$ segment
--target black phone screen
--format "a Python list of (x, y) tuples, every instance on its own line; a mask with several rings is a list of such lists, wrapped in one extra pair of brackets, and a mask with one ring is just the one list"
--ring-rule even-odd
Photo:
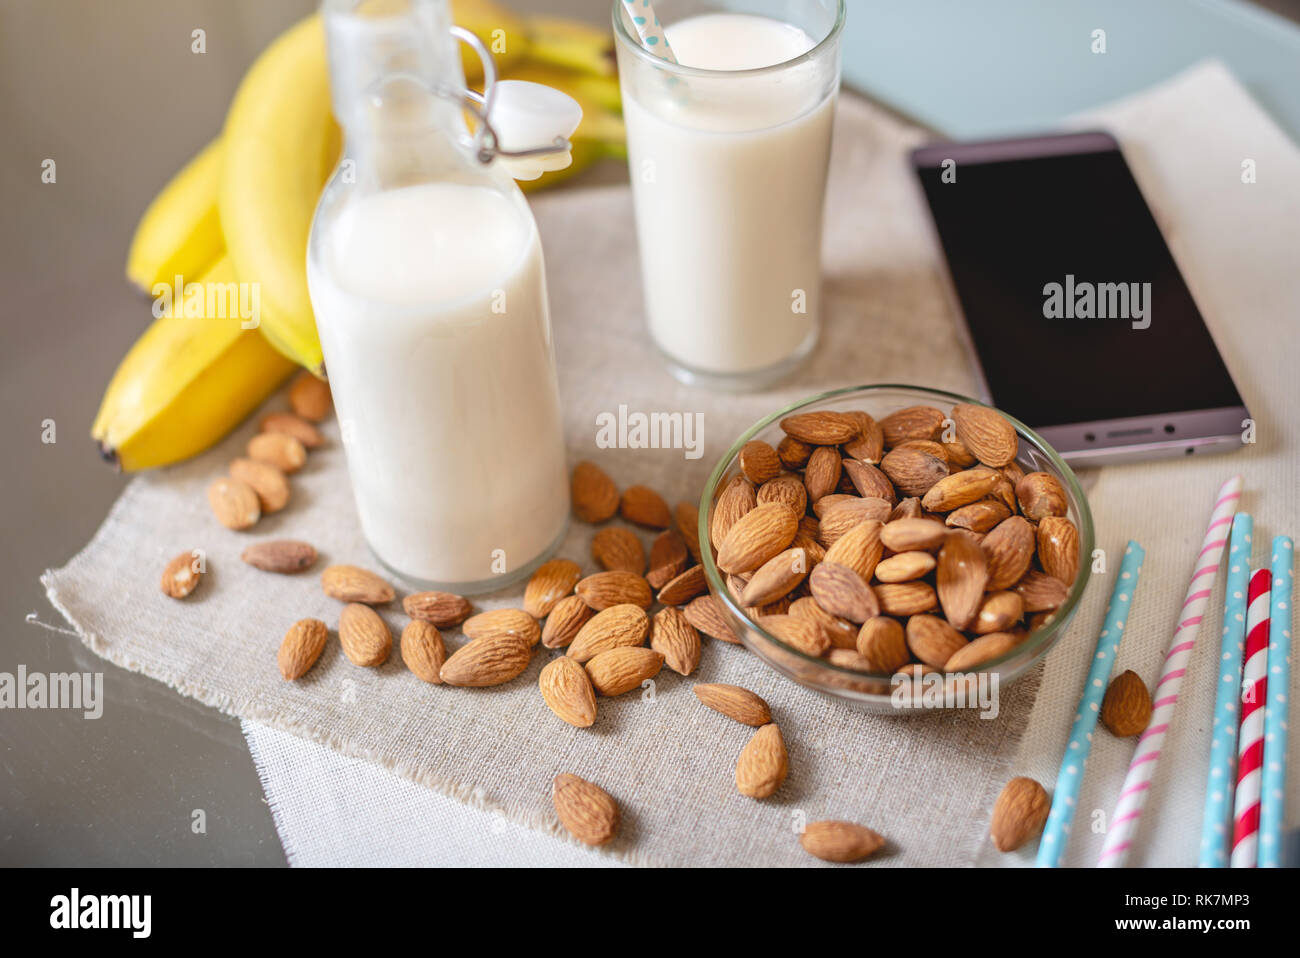
[(994, 404), (1035, 428), (1241, 405), (1241, 398), (1120, 151), (1116, 149), (1025, 158), (962, 161), (960, 146), (952, 147), (955, 165), (918, 163), (917, 169)]

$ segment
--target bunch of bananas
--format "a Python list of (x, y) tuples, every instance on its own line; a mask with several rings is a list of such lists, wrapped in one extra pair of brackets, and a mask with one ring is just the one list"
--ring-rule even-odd
[[(221, 134), (177, 173), (145, 211), (131, 243), (126, 271), (129, 280), (155, 296), (155, 319), (128, 353), (112, 378), (91, 431), (106, 459), (127, 472), (165, 465), (193, 456), (220, 440), (280, 385), (297, 365), (322, 375), (322, 355), (306, 283), (306, 244), (317, 199), (338, 158), (342, 138), (331, 114), (323, 25), (315, 15), (288, 29), (261, 54), (239, 86)], [(455, 22), (471, 30), (493, 51), (500, 75), (555, 86), (579, 101), (585, 115), (573, 138), (573, 165), (520, 185), (530, 192), (569, 177), (603, 157), (627, 157), (611, 35), (585, 24), (548, 17), (520, 18), (490, 0), (451, 0)], [(256, 286), (256, 328), (240, 305), (241, 289)], [(470, 85), (482, 82), (482, 70), (472, 53), (464, 57)]]

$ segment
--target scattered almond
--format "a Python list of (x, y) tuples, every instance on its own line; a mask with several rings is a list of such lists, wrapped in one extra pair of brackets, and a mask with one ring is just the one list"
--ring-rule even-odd
[(740, 686), (716, 683), (696, 683), (693, 687), (693, 691), (702, 704), (731, 718), (745, 725), (759, 727), (771, 723), (771, 713), (767, 702), (755, 693)]
[(545, 562), (534, 571), (527, 584), (523, 600), (524, 610), (535, 619), (545, 618), (560, 600), (571, 592), (581, 577), (581, 567), (575, 562), (562, 558), (555, 558)]
[(277, 657), (279, 670), (285, 680), (296, 680), (309, 671), (319, 658), (326, 644), (328, 637), (328, 629), (323, 621), (308, 618), (300, 620), (292, 625), (283, 638)]
[(673, 607), (665, 607), (655, 614), (652, 622), (650, 647), (664, 656), (664, 663), (671, 669), (681, 675), (690, 675), (700, 663), (701, 645), (699, 634), (680, 609)]
[(584, 664), (594, 689), (603, 696), (614, 697), (640, 687), (643, 683), (658, 674), (664, 662), (664, 655), (656, 650), (637, 646), (614, 648), (598, 653)]
[(296, 377), (289, 390), (289, 398), (290, 404), (297, 415), (312, 422), (320, 422), (328, 416), (332, 406), (331, 390), (326, 383), (309, 372), (303, 371)]
[(421, 620), (412, 620), (402, 630), (400, 642), (400, 651), (403, 662), (421, 681), (431, 684), (443, 684), (439, 672), (447, 657), (446, 648), (439, 630), (432, 623)]
[(689, 555), (686, 545), (675, 530), (669, 529), (659, 534), (653, 542), (650, 551), (649, 570), (646, 574), (647, 581), (653, 590), (661, 588), (686, 569), (689, 561)]
[(654, 599), (648, 583), (642, 576), (629, 572), (616, 570), (597, 573), (583, 578), (576, 584), (575, 591), (589, 606), (598, 611), (617, 605), (630, 603), (648, 609)]
[(622, 604), (609, 607), (597, 613), (580, 628), (576, 636), (568, 647), (566, 655), (583, 664), (601, 652), (614, 648), (640, 646), (645, 641), (650, 625), (650, 621), (644, 609), (637, 604)]
[(385, 663), (391, 651), (392, 636), (388, 626), (378, 614), (367, 605), (354, 602), (347, 605), (341, 610), (338, 631), (343, 651), (354, 664), (365, 667), (373, 667)]
[(679, 502), (674, 509), (674, 518), (675, 526), (692, 559), (696, 562), (701, 561), (701, 552), (699, 538), (699, 518), (698, 509), (695, 505), (688, 502)]
[(571, 497), (574, 514), (582, 521), (590, 523), (601, 523), (612, 517), (619, 510), (620, 500), (617, 488), (611, 478), (595, 464), (582, 460), (574, 468), (571, 480)]
[(502, 635), (515, 637), (524, 641), (531, 647), (540, 641), (540, 627), (536, 619), (521, 609), (501, 608), (480, 613), (466, 620), (462, 626), (462, 632), (467, 638), (472, 640), (490, 636)]
[(581, 628), (595, 615), (595, 611), (583, 601), (580, 596), (570, 595), (560, 600), (552, 610), (542, 630), (541, 641), (545, 647), (554, 649), (567, 647), (576, 637)]
[(323, 572), (321, 578), (322, 589), (327, 596), (346, 602), (370, 604), (382, 604), (390, 601), (396, 596), (392, 586), (377, 575), (367, 570), (351, 565), (334, 565), (326, 568)]
[(202, 565), (200, 559), (195, 554), (197, 550), (176, 555), (166, 566), (162, 575), (160, 585), (163, 593), (174, 599), (182, 599), (191, 594), (200, 582)]
[(317, 561), (317, 550), (310, 543), (294, 540), (266, 540), (248, 545), (240, 555), (243, 561), (263, 571), (282, 574), (292, 574), (305, 570)]
[(259, 520), (261, 513), (259, 498), (252, 486), (240, 480), (228, 478), (218, 478), (208, 487), (208, 500), (213, 512), (220, 523), (230, 529), (238, 531), (252, 527)]
[(672, 514), (665, 500), (655, 491), (643, 485), (634, 485), (625, 490), (621, 498), (620, 511), (623, 518), (634, 524), (653, 529), (667, 529), (672, 523)]
[(307, 449), (318, 448), (324, 444), (324, 437), (312, 423), (295, 414), (284, 412), (275, 412), (264, 416), (260, 422), (259, 429), (261, 433), (281, 433), (294, 437)]
[(632, 531), (623, 527), (612, 526), (600, 530), (593, 536), (591, 544), (592, 558), (606, 571), (625, 571), (641, 576), (646, 570), (646, 553), (641, 541)]
[(248, 458), (270, 464), (285, 474), (292, 474), (302, 468), (306, 461), (306, 449), (298, 439), (288, 434), (271, 432), (257, 434), (251, 438), (247, 446)]
[(777, 790), (788, 774), (788, 754), (779, 729), (775, 723), (768, 723), (757, 730), (742, 750), (738, 759), (735, 772), (736, 787), (743, 794), (757, 799), (767, 798)]
[(1003, 853), (1016, 850), (1035, 837), (1041, 832), (1050, 810), (1050, 801), (1044, 788), (1035, 780), (1025, 777), (1017, 777), (1009, 781), (996, 800), (993, 811), (990, 833), (996, 848)]
[(1152, 701), (1149, 691), (1139, 675), (1131, 670), (1125, 670), (1112, 680), (1104, 696), (1100, 711), (1100, 720), (1113, 735), (1124, 738), (1140, 735), (1146, 728), (1150, 720), (1152, 709)]
[(587, 728), (594, 724), (597, 713), (597, 705), (593, 688), (586, 671), (577, 661), (566, 656), (560, 656), (551, 660), (539, 673), (539, 689), (546, 704), (562, 721), (579, 728)]
[(269, 514), (283, 509), (288, 503), (290, 496), (290, 488), (286, 476), (277, 468), (265, 462), (244, 458), (237, 458), (230, 463), (229, 472), (232, 479), (246, 483), (253, 488), (258, 498), (260, 509), (263, 514)]
[(665, 584), (657, 596), (659, 602), (665, 605), (682, 605), (707, 591), (707, 582), (702, 564), (689, 568)]
[(608, 843), (617, 833), (620, 817), (618, 805), (606, 791), (590, 782), (568, 773), (555, 776), (551, 800), (562, 825), (579, 841), (590, 846), (598, 846)]
[(404, 611), (411, 618), (426, 621), (440, 629), (454, 626), (464, 621), (472, 613), (472, 606), (467, 599), (457, 594), (439, 591), (426, 591), (406, 596), (403, 600)]
[(531, 657), (531, 646), (526, 640), (508, 634), (492, 634), (469, 642), (452, 654), (443, 664), (439, 674), (444, 684), (467, 687), (488, 687), (502, 684), (515, 678), (527, 668)]
[(877, 833), (863, 826), (848, 822), (827, 820), (808, 823), (800, 836), (800, 844), (809, 854), (826, 861), (840, 863), (851, 863), (866, 859), (881, 849), (885, 843), (884, 838)]

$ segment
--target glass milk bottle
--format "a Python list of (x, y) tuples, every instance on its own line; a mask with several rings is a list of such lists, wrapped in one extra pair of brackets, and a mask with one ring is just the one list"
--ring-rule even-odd
[(541, 244), (531, 211), (510, 174), (470, 135), (465, 120), (465, 82), (447, 0), (325, 0), (324, 8), (334, 111), (347, 137), (342, 161), (319, 201), (308, 246), (309, 285), (363, 533), (380, 563), (419, 586), (468, 593), (493, 590), (530, 573), (558, 544), (566, 529), (569, 506), (561, 414)]

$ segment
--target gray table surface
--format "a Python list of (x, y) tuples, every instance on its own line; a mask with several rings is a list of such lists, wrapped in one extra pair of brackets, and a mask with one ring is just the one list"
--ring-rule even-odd
[[(275, 34), (315, 5), (309, 0), (6, 0), (0, 11), (0, 124), (6, 135), (0, 158), (0, 307), (4, 340), (0, 361), (3, 551), (0, 555), (0, 672), (103, 672), (105, 703), (102, 718), (88, 722), (79, 712), (39, 710), (0, 712), (0, 865), (277, 865), (285, 861), (237, 720), (194, 703), (150, 679), (113, 667), (86, 650), (77, 638), (27, 620), (65, 629), (46, 601), (37, 577), (46, 568), (61, 565), (90, 538), (126, 481), (97, 460), (87, 434), (103, 390), (121, 356), (149, 319), (146, 303), (122, 277), (127, 244), (138, 216), (162, 182), (218, 130), (231, 95), (248, 64)], [(604, 23), (609, 0), (510, 0), (513, 8), (581, 16)], [(207, 53), (190, 53), (191, 30), (206, 30)], [(41, 164), (49, 157), (57, 163), (57, 182), (41, 183)], [(1265, 4), (1295, 17), (1297, 0), (1270, 0)], [(195, 809), (206, 815), (206, 833), (191, 831)], [(56, 423), (56, 442), (42, 442), (44, 421)], [(623, 175), (608, 168), (593, 174), (598, 181)]]

